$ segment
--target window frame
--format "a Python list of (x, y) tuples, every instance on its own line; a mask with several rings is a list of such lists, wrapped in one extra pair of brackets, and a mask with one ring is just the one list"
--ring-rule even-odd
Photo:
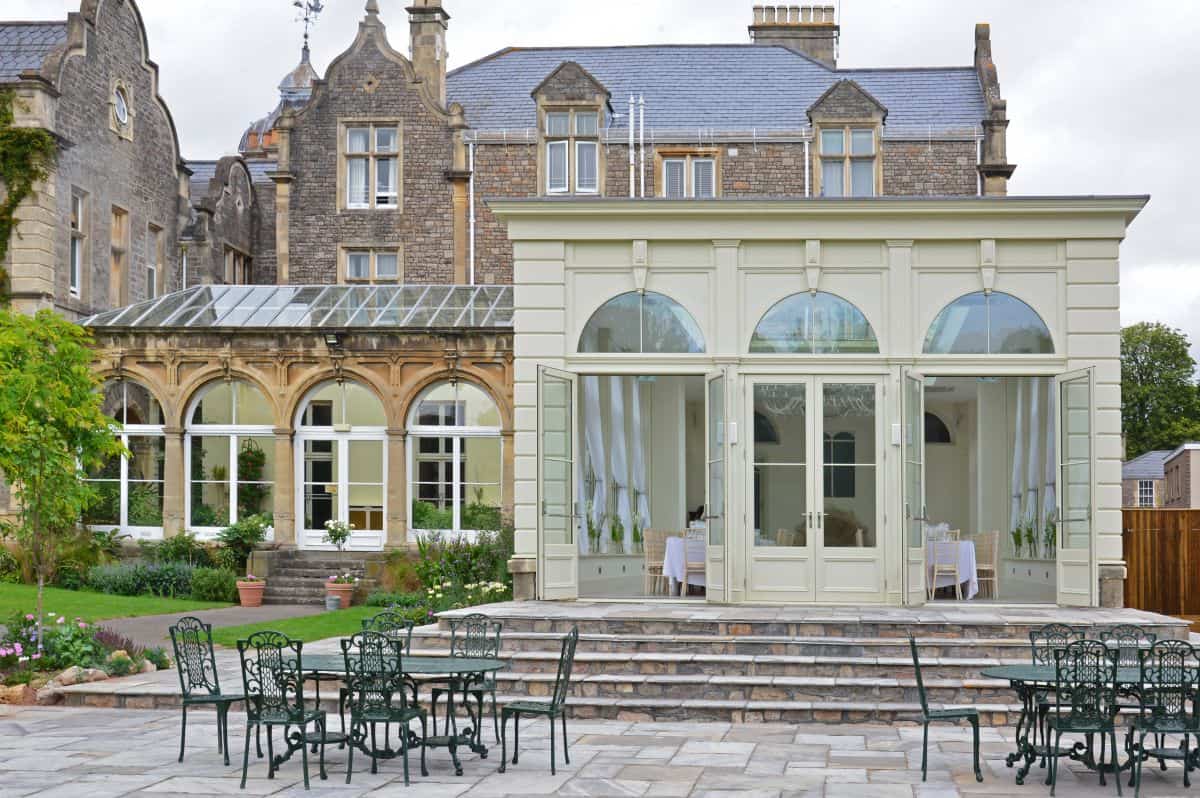
[[(400, 285), (404, 275), (403, 248), (400, 244), (380, 246), (347, 244), (340, 247), (338, 269), (339, 284), (356, 285)], [(352, 255), (364, 253), (368, 255), (368, 272), (366, 277), (351, 277), (350, 272), (350, 259)], [(396, 259), (396, 272), (394, 276), (380, 276), (378, 269), (378, 255), (394, 255)]]
[[(604, 194), (605, 181), (601, 146), (604, 121), (603, 107), (597, 105), (571, 106), (554, 105), (540, 108), (540, 122), (538, 130), (541, 141), (539, 164), (544, 176), (540, 182), (543, 193), (551, 196), (571, 195), (591, 196)], [(582, 187), (579, 181), (580, 144), (591, 144), (594, 148), (594, 187)], [(552, 183), (552, 148), (563, 150), (564, 171), (562, 184)], [(591, 133), (579, 133), (579, 117), (595, 117), (595, 131)], [(552, 118), (560, 118), (566, 116), (565, 133), (552, 131), (550, 124)]]
[[(338, 181), (339, 209), (346, 211), (400, 211), (403, 204), (403, 165), (404, 133), (401, 120), (346, 118), (338, 121), (338, 150), (339, 154)], [(351, 189), (351, 163), (365, 163), (366, 203), (353, 200)], [(392, 181), (391, 190), (381, 195), (379, 189), (380, 166), (384, 162), (391, 163), (390, 177)], [(353, 132), (366, 129), (366, 150), (351, 150), (351, 136)], [(394, 132), (394, 148), (380, 149), (379, 134), (387, 131)], [(391, 201), (380, 202), (381, 196)]]
[[(1139, 479), (1137, 485), (1137, 507), (1155, 507), (1155, 489), (1154, 480), (1148, 479)], [(1147, 488), (1149, 492), (1149, 502), (1146, 501), (1146, 492)]]
[[(879, 125), (851, 121), (841, 122), (833, 121), (819, 126), (815, 132), (817, 165), (812, 173), (819, 182), (815, 196), (822, 197), (861, 199), (882, 196), (881, 137)], [(871, 163), (871, 191), (867, 194), (854, 194), (854, 164)], [(840, 161), (842, 172), (842, 190), (840, 194), (827, 194), (824, 176), (824, 166)], [(854, 132), (870, 132), (872, 148), (870, 154), (854, 153)], [(826, 153), (825, 148), (826, 133), (841, 132), (841, 151)]]
[[(655, 190), (655, 196), (668, 199), (714, 199), (721, 196), (721, 171), (722, 161), (720, 148), (691, 148), (666, 147), (655, 150), (656, 169), (655, 173), (659, 183)], [(696, 197), (696, 176), (697, 166), (703, 163), (711, 163), (712, 175), (712, 193), (701, 197)], [(667, 177), (668, 164), (682, 163), (683, 174), (682, 176), (683, 190), (682, 196), (668, 193), (669, 183)]]
[(253, 260), (250, 256), (238, 249), (227, 245), (225, 249), (224, 264), (224, 279), (226, 285), (252, 285), (252, 266)]
[(87, 260), (88, 233), (90, 220), (90, 210), (87, 193), (73, 187), (71, 193), (69, 215), (69, 223), (70, 239), (68, 251), (68, 293), (76, 299), (83, 299), (84, 276)]
[[(157, 407), (162, 419), (163, 408), (158, 396), (143, 383), (127, 379), (111, 380), (121, 386), (122, 400), (119, 406), (122, 416), (112, 428), (114, 436), (119, 440), (126, 451), (132, 453), (130, 438), (150, 438), (162, 441), (162, 477), (158, 479), (135, 479), (130, 471), (130, 457), (125, 454), (118, 455), (119, 468), (116, 478), (84, 476), (84, 481), (90, 483), (118, 483), (119, 508), (117, 523), (88, 523), (85, 515), (83, 524), (93, 531), (117, 530), (134, 538), (152, 540), (164, 538), (166, 486), (169, 480), (165, 468), (165, 445), (166, 441), (165, 424), (126, 423), (129, 407), (128, 387), (132, 384), (145, 391)], [(130, 499), (133, 487), (139, 484), (160, 484), (159, 503), (160, 525), (132, 525), (129, 520)], [(110, 382), (106, 382), (99, 390), (105, 391)]]
[(145, 261), (147, 292), (146, 299), (153, 299), (162, 295), (165, 281), (165, 243), (163, 227), (150, 222), (147, 226), (147, 234), (145, 246)]

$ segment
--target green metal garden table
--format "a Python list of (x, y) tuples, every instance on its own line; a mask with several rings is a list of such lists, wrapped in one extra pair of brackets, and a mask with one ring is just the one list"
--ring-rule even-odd
[[(404, 656), (401, 663), (404, 675), (444, 678), (449, 688), (447, 697), (450, 725), (446, 735), (430, 737), (424, 742), (427, 747), (448, 747), (455, 769), (455, 774), (461, 776), (463, 772), (457, 751), (458, 747), (465, 747), (485, 758), (489, 755), (479, 730), (482, 725), (482, 717), (477, 717), (466, 697), (469, 686), (487, 673), (498, 671), (507, 666), (504, 660), (491, 658)], [(347, 671), (343, 654), (307, 654), (301, 659), (304, 673), (316, 678), (344, 677)], [(366, 744), (368, 735), (365, 725), (361, 728), (351, 728), (349, 735), (327, 734), (326, 742), (346, 742), (370, 757), (371, 751)], [(470, 718), (470, 724), (462, 730), (458, 728), (454, 704), (455, 692), (460, 692), (464, 697), (462, 702)], [(399, 750), (386, 747), (376, 755), (385, 759), (401, 755)], [(412, 734), (408, 729), (401, 732)]]
[[(990, 667), (982, 670), (982, 677), (1007, 680), (1023, 703), (1016, 727), (1017, 750), (1006, 757), (1006, 766), (1011, 767), (1020, 760), (1025, 760), (1016, 775), (1016, 784), (1023, 784), (1034, 761), (1040, 757), (1063, 756), (1082, 762), (1091, 769), (1097, 768), (1089, 745), (1076, 743), (1069, 748), (1063, 748), (1053, 751), (1049, 750), (1049, 740), (1041, 747), (1030, 741), (1030, 733), (1037, 721), (1037, 693), (1053, 692), (1057, 677), (1054, 665), (1023, 664)], [(1116, 677), (1118, 693), (1135, 695), (1141, 683), (1141, 675), (1138, 668), (1118, 668)], [(1124, 769), (1128, 763), (1117, 768)]]

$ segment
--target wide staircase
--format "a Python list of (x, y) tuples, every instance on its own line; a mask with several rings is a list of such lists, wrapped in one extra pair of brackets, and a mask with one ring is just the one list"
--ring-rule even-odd
[[(1010, 614), (881, 609), (876, 617), (829, 609), (824, 618), (817, 607), (807, 612), (762, 607), (724, 608), (715, 613), (647, 613), (644, 618), (615, 603), (613, 614), (596, 613), (596, 605), (542, 604), (549, 611), (538, 618), (528, 604), (504, 604), (479, 609), (503, 622), (503, 653), (511, 667), (497, 675), (501, 704), (519, 698), (545, 698), (553, 688), (561, 638), (575, 624), (580, 632), (569, 703), (575, 717), (668, 721), (894, 722), (914, 719), (920, 705), (907, 639), (910, 630), (918, 639), (928, 698), (932, 704), (975, 706), (987, 724), (1006, 725), (1020, 708), (1008, 682), (982, 678), (983, 668), (1030, 661), (1029, 630), (1055, 620), (1098, 629), (1118, 623), (1141, 623), (1163, 637), (1187, 637), (1186, 623), (1134, 610), (1015, 610)], [(413, 653), (443, 653), (449, 645), (449, 615), (437, 625), (414, 632)]]
[(355, 600), (361, 602), (377, 585), (371, 575), (380, 569), (370, 567), (374, 563), (381, 563), (387, 558), (383, 552), (353, 552), (281, 550), (273, 552), (263, 597), (264, 604), (323, 604), (325, 595), (325, 583), (332, 574), (350, 573), (360, 579)]

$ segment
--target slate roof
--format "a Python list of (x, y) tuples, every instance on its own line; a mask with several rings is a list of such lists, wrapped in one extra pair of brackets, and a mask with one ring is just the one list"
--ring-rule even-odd
[[(209, 184), (216, 172), (217, 160), (187, 160), (186, 165), (193, 173), (190, 179), (191, 198), (194, 203), (204, 196), (207, 192)], [(271, 182), (266, 173), (275, 169), (277, 164), (274, 160), (264, 159), (246, 159), (246, 164), (252, 180), (253, 184), (267, 184)]]
[(47, 55), (67, 40), (67, 26), (65, 21), (56, 22), (0, 22), (0, 82), (15, 82), (23, 71), (40, 69)]
[(1124, 462), (1122, 466), (1122, 480), (1146, 479), (1157, 480), (1164, 479), (1164, 463), (1173, 454), (1173, 450), (1155, 450), (1143, 454), (1131, 460)]
[[(809, 126), (806, 111), (836, 80), (853, 79), (889, 109), (885, 137), (954, 131), (965, 134), (978, 126), (986, 114), (982, 91), (974, 67), (870, 69), (835, 69), (781, 46), (716, 44), (559, 48), (509, 48), (449, 72), (447, 79), (448, 100), (463, 104), (469, 125), (478, 130), (516, 130), (535, 126), (535, 105), (530, 92), (563, 61), (576, 61), (610, 91), (615, 112), (627, 113), (629, 93), (644, 94), (647, 136), (654, 130), (800, 130)], [(626, 128), (622, 119), (612, 126)]]

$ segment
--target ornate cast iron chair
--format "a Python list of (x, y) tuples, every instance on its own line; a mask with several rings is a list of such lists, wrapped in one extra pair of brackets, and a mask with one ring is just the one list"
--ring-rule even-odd
[[(340, 641), (347, 673), (346, 686), (351, 716), (351, 733), (353, 741), (365, 743), (369, 733), (371, 756), (371, 773), (377, 773), (377, 763), (382, 750), (377, 747), (376, 724), (383, 723), (386, 730), (393, 723), (398, 724), (405, 786), (409, 785), (409, 747), (416, 743), (420, 746), (422, 776), (428, 776), (425, 745), (427, 728), (427, 714), (425, 710), (408, 702), (402, 662), (403, 646), (400, 640), (381, 632), (363, 631)], [(350, 783), (353, 767), (354, 744), (350, 744), (348, 750), (346, 783)], [(421, 734), (418, 739), (409, 727), (413, 719), (420, 720)], [(383, 755), (390, 757), (394, 753), (384, 749)], [(385, 738), (385, 749), (389, 746)]]
[(940, 709), (930, 709), (928, 703), (922, 675), (917, 646), (912, 634), (908, 635), (921, 708), (923, 731), (922, 760), (922, 781), (926, 780), (927, 770), (928, 732), (930, 723), (936, 721), (956, 722), (964, 719), (972, 726), (973, 736), (973, 761), (976, 780), (981, 783), (983, 778), (980, 766), (980, 748), (979, 711), (974, 708)]
[[(182, 691), (182, 720), (179, 761), (183, 762), (185, 746), (188, 708), (192, 706), (211, 705), (216, 709), (218, 725), (217, 738), (218, 752), (224, 754), (224, 765), (229, 766), (228, 737), (228, 711), (231, 705), (244, 700), (244, 695), (239, 692), (222, 692), (216, 666), (210, 625), (194, 617), (188, 616), (182, 618), (169, 629)], [(261, 757), (261, 741), (257, 753)]]
[[(1033, 664), (1051, 667), (1055, 665), (1055, 652), (1064, 650), (1069, 643), (1084, 639), (1084, 631), (1064, 624), (1052, 623), (1029, 631)], [(1036, 695), (1037, 715), (1033, 738), (1035, 747), (1040, 733), (1043, 746), (1048, 745), (1045, 723), (1051, 705), (1047, 690), (1042, 690)], [(1040, 764), (1045, 768), (1046, 760), (1044, 756)]]
[[(1109, 737), (1114, 765), (1119, 755), (1115, 733), (1117, 664), (1115, 655), (1104, 643), (1093, 640), (1078, 640), (1068, 644), (1066, 648), (1055, 652), (1056, 672), (1054, 704), (1047, 718), (1047, 733), (1053, 733), (1053, 743), (1048, 746), (1051, 796), (1055, 794), (1059, 754), (1063, 734), (1103, 735)], [(1106, 785), (1104, 756), (1102, 747), (1098, 766), (1100, 786)], [(1116, 774), (1117, 792), (1121, 794), (1121, 775)]]
[[(1200, 718), (1195, 709), (1200, 687), (1200, 652), (1187, 641), (1165, 640), (1152, 643), (1148, 651), (1140, 651), (1140, 700), (1139, 713), (1132, 726), (1131, 735), (1137, 734), (1131, 778), (1136, 795), (1140, 794), (1142, 763), (1149, 758), (1156, 758), (1165, 771), (1165, 759), (1184, 759), (1183, 785), (1190, 788), (1189, 774), (1191, 767), (1189, 738), (1194, 737), (1200, 742)], [(1182, 735), (1181, 745), (1174, 749), (1165, 748), (1164, 736), (1168, 734)], [(1145, 740), (1149, 733), (1156, 736), (1156, 748), (1146, 751)]]
[(501, 730), (502, 758), (499, 770), (505, 772), (507, 764), (507, 724), (511, 715), (514, 722), (514, 753), (512, 764), (518, 764), (519, 724), (521, 715), (545, 716), (549, 720), (551, 735), (550, 760), (552, 776), (556, 774), (555, 757), (555, 719), (562, 718), (564, 762), (569, 764), (565, 701), (569, 690), (569, 684), (579, 633), (576, 626), (563, 639), (555, 685), (550, 702), (519, 701), (507, 705), (502, 709)]
[[(495, 658), (500, 655), (502, 622), (491, 620), (483, 613), (474, 613), (450, 621), (451, 631), (450, 657)], [(483, 722), (483, 695), (487, 694), (491, 696), (493, 726), (496, 739), (500, 738), (496, 704), (496, 679), (494, 674), (488, 674), (465, 685), (464, 694), (468, 693), (475, 698), (479, 714), (479, 722), (476, 727), (476, 740), (480, 738)], [(436, 735), (437, 702), (447, 688), (434, 686), (431, 691), (430, 713), (433, 717), (434, 731)], [(449, 726), (449, 707), (445, 723)]]
[[(268, 749), (268, 778), (273, 778), (276, 768), (297, 750), (301, 752), (305, 790), (309, 789), (308, 744), (318, 744), (320, 752), (320, 777), (326, 779), (324, 760), (326, 716), (319, 708), (306, 709), (303, 692), (304, 678), (301, 660), (302, 642), (275, 631), (260, 631), (237, 643), (246, 698), (247, 722), (241, 785), (244, 790), (248, 766), (250, 730), (266, 726)], [(273, 749), (273, 729), (277, 726), (284, 726), (284, 741), (288, 750), (277, 759)], [(315, 735), (307, 733), (309, 724), (315, 724), (317, 731)], [(289, 733), (289, 726), (297, 729)]]

